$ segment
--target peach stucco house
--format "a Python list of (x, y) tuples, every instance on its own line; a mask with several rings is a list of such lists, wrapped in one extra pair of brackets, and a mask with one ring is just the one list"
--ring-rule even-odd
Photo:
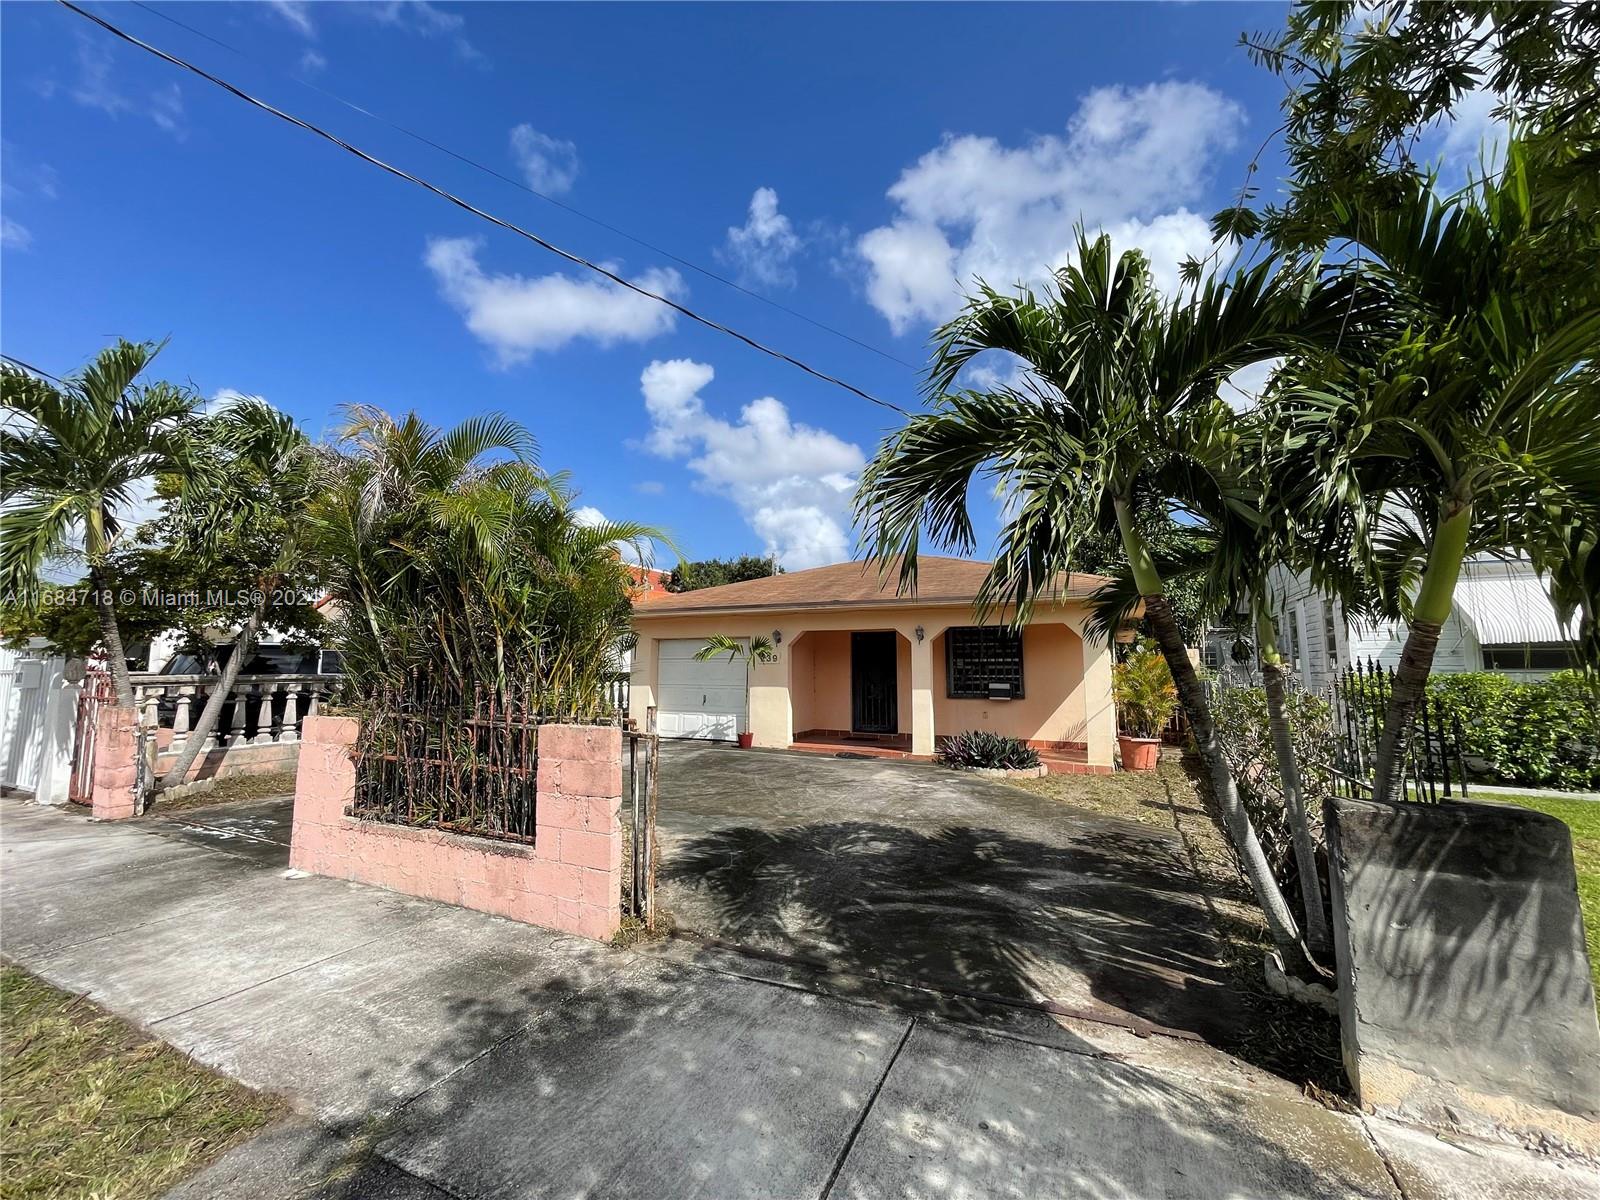
[[(653, 704), (662, 736), (730, 740), (748, 729), (756, 746), (783, 748), (850, 745), (929, 756), (941, 736), (969, 729), (993, 730), (1023, 739), (1042, 751), (1056, 770), (1110, 770), (1116, 730), (1111, 690), (1112, 652), (1104, 640), (1085, 635), (1086, 597), (1104, 581), (1100, 576), (1074, 575), (1049, 602), (1039, 602), (1020, 637), (1006, 628), (1003, 612), (978, 625), (972, 604), (990, 564), (960, 559), (921, 557), (916, 595), (897, 595), (894, 577), (882, 579), (875, 564), (843, 563), (685, 593), (654, 593), (636, 606), (630, 710), (641, 724)], [(742, 660), (695, 661), (695, 654), (713, 633), (744, 639), (763, 635), (776, 643), (777, 661), (747, 666)]]

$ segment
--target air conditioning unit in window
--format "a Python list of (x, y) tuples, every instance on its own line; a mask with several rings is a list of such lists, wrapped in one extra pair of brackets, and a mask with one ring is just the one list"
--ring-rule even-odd
[(989, 682), (988, 687), (988, 699), (993, 700), (1009, 700), (1014, 698), (1013, 688), (1011, 684), (1002, 682)]

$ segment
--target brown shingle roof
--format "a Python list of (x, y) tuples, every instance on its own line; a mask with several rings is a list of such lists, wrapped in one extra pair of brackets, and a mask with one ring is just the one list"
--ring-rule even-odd
[[(913, 596), (897, 596), (897, 571), (881, 577), (876, 563), (846, 562), (689, 592), (653, 596), (641, 615), (737, 611), (741, 610), (862, 606), (901, 603), (929, 604), (973, 601), (991, 566), (989, 562), (919, 555), (917, 590)], [(1066, 579), (1054, 599), (1082, 599), (1106, 581), (1101, 575), (1075, 574)]]

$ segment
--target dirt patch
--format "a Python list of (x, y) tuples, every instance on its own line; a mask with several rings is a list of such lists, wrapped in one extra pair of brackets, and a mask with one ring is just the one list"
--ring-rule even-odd
[(295, 790), (296, 772), (290, 771), (253, 775), (236, 775), (217, 780), (215, 786), (207, 791), (168, 801), (157, 796), (146, 811), (162, 815), (188, 811), (213, 805), (278, 797), (293, 794)]

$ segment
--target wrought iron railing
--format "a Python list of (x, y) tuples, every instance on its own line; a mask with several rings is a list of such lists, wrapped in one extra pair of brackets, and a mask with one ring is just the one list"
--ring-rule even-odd
[[(1371, 796), (1373, 775), (1394, 681), (1394, 670), (1369, 660), (1351, 664), (1338, 677), (1329, 692), (1339, 736), (1332, 761), (1335, 786), (1339, 794), (1360, 798)], [(1425, 692), (1401, 750), (1399, 799), (1429, 803), (1466, 798), (1468, 789), (1461, 726), (1458, 718)]]
[(497, 688), (476, 687), (470, 694), (415, 673), (403, 683), (361, 703), (361, 726), (354, 753), (357, 770), (353, 817), (525, 843), (533, 842), (536, 824), (539, 726), (553, 723), (616, 724), (622, 717), (616, 709), (602, 707), (601, 716), (579, 716), (542, 707), (535, 686), (515, 683)]

